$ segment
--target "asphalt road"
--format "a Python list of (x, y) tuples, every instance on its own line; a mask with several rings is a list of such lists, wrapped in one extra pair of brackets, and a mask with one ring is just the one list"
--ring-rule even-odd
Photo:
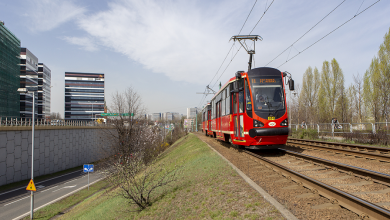
[[(88, 175), (80, 170), (57, 177), (35, 183), (37, 190), (34, 194), (34, 210), (36, 210), (70, 195), (79, 190), (88, 186)], [(28, 182), (26, 180), (26, 186), (5, 192), (0, 193), (0, 220), (13, 219), (19, 219), (31, 214), (30, 213), (31, 192), (26, 190)], [(89, 173), (89, 180), (90, 184), (101, 179), (101, 174), (97, 173)]]

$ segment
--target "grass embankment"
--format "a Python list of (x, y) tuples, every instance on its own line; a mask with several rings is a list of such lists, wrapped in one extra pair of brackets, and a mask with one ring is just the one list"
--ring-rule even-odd
[[(169, 161), (181, 165), (185, 160), (183, 171), (179, 177), (179, 180), (167, 187), (158, 191), (157, 196), (152, 205), (143, 211), (137, 212), (135, 206), (131, 206), (123, 197), (113, 195), (119, 192), (119, 189), (115, 189), (105, 192), (101, 191), (88, 198), (60, 217), (59, 219), (198, 219), (202, 218), (211, 219), (283, 219), (282, 215), (259, 194), (253, 189), (221, 158), (215, 153), (205, 144), (194, 135), (191, 134), (177, 141), (160, 160), (161, 164), (165, 164)], [(170, 166), (175, 165), (171, 163)]]

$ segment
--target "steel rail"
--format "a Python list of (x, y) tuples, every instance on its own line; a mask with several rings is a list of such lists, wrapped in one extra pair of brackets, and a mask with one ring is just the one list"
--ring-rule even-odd
[[(329, 147), (331, 146), (342, 145), (338, 143), (321, 142), (317, 142), (313, 141), (314, 142), (306, 141), (307, 140), (299, 142), (295, 141), (287, 141), (287, 145), (298, 147), (300, 147), (295, 145), (303, 145), (308, 147), (309, 148), (318, 149), (322, 150), (333, 151), (337, 153), (356, 156), (359, 157), (369, 158), (369, 159), (381, 161), (390, 162), (390, 155), (388, 154), (376, 153), (368, 152), (368, 149), (367, 151), (363, 151), (347, 149), (334, 147)], [(315, 143), (323, 144), (331, 145), (329, 146), (317, 145)], [(368, 146), (364, 146), (364, 150), (368, 148)], [(350, 146), (357, 146), (355, 145), (347, 145)]]
[(356, 213), (363, 218), (368, 216), (371, 219), (390, 219), (390, 211), (364, 200), (333, 187), (309, 177), (299, 173), (284, 166), (251, 152), (244, 150), (243, 152), (256, 158), (260, 159), (262, 164), (272, 169), (278, 173), (295, 182), (309, 189), (314, 193), (317, 193), (329, 199), (333, 204), (337, 204), (346, 208)]
[(330, 145), (338, 146), (342, 147), (359, 149), (364, 150), (369, 150), (374, 151), (380, 153), (386, 154), (390, 154), (390, 148), (381, 147), (375, 146), (359, 145), (355, 144), (350, 144), (344, 143), (332, 142), (313, 140), (302, 139), (292, 138), (288, 138), (288, 140), (296, 141), (304, 143), (308, 142), (309, 143), (314, 143)]
[(308, 160), (310, 160), (305, 162), (313, 162), (319, 165), (324, 165), (335, 170), (336, 167), (338, 171), (343, 172), (349, 175), (355, 175), (361, 177), (362, 177), (367, 180), (371, 180), (375, 182), (389, 186), (390, 186), (390, 175), (388, 174), (383, 173), (358, 167), (341, 163), (328, 160), (296, 152), (284, 149), (279, 148), (279, 149), (289, 155), (291, 155), (295, 157), (299, 157)]

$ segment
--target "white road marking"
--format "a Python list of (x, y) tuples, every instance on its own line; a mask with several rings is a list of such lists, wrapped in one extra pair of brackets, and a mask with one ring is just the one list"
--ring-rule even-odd
[(76, 179), (63, 183), (65, 184), (69, 183), (78, 179), (77, 177)]
[[(88, 187), (88, 185), (86, 185), (84, 186), (79, 188), (69, 193), (54, 200), (43, 205), (39, 207), (34, 209), (34, 212), (46, 206), (58, 201), (59, 200), (60, 200), (76, 192)], [(30, 213), (30, 211), (17, 217), (12, 220), (18, 220), (24, 217), (29, 215)], [(101, 178), (97, 180), (89, 184), (91, 185), (105, 178)]]
[(55, 192), (61, 190), (63, 188), (59, 188), (61, 189), (58, 189), (54, 191), (51, 192)]
[(46, 186), (40, 185), (35, 187), (38, 189), (43, 188)]
[[(81, 171), (75, 171), (70, 173), (69, 173), (59, 176), (49, 179), (42, 181), (38, 183), (35, 184), (38, 184), (48, 181), (61, 177), (74, 173), (79, 172)], [(1, 195), (3, 195), (20, 189), (25, 189), (25, 187), (21, 187), (19, 188), (5, 192), (0, 194)]]
[(43, 191), (39, 192), (41, 193), (52, 189), (57, 187), (59, 186), (54, 186), (56, 187), (52, 187)]
[(30, 196), (26, 196), (28, 197), (25, 197), (21, 199), (14, 201), (3, 206), (6, 206), (14, 203), (22, 200), (28, 198), (30, 198)]
[(59, 191), (60, 190), (64, 188), (72, 188), (78, 186), (76, 185), (72, 186), (66, 186), (61, 188), (54, 191), (53, 192)]

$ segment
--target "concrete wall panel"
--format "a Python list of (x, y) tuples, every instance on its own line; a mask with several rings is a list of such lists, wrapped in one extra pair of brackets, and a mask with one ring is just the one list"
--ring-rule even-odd
[[(34, 176), (36, 176), (53, 173), (59, 171), (95, 161), (99, 159), (97, 152), (100, 134), (99, 129), (91, 128), (83, 128), (61, 129), (59, 126), (59, 129), (49, 129), (45, 130), (35, 129), (34, 172)], [(17, 181), (28, 179), (31, 177), (31, 138), (32, 140), (31, 130), (22, 130), (0, 131), (0, 185), (11, 183)]]

